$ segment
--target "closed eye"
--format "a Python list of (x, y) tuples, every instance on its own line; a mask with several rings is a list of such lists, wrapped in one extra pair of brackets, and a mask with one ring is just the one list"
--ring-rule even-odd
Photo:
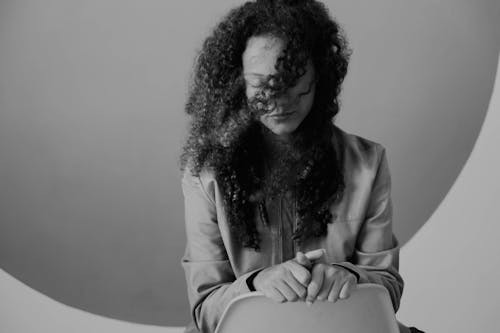
[(302, 92), (297, 95), (301, 97), (307, 95), (311, 92), (313, 87), (315, 83), (315, 80), (312, 80), (307, 90), (307, 91)]

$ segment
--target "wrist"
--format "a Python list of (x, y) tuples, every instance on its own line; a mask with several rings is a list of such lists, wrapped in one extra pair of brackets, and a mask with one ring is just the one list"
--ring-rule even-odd
[(258, 270), (249, 276), (246, 281), (248, 287), (250, 291), (257, 291), (259, 290), (257, 286), (258, 282), (257, 281), (257, 277), (262, 270)]
[(360, 274), (358, 272), (351, 268), (345, 265), (343, 265), (339, 263), (332, 263), (332, 265), (343, 268), (346, 271), (350, 273), (355, 276), (357, 284), (358, 283), (359, 283), (360, 278)]

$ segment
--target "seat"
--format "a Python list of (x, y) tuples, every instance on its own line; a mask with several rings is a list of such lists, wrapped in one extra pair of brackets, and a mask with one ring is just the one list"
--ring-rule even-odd
[(309, 307), (304, 301), (277, 303), (259, 292), (246, 293), (232, 300), (226, 308), (216, 329), (215, 333), (267, 333), (302, 333), (306, 332), (323, 333), (400, 333), (388, 292), (383, 286), (372, 284), (361, 284), (356, 287), (349, 298), (332, 303), (327, 301), (317, 301)]

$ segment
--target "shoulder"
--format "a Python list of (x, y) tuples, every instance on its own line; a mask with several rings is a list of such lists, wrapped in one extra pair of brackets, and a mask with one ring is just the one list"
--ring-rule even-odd
[[(372, 173), (376, 174), (382, 162), (386, 161), (385, 154), (385, 147), (381, 144), (375, 141), (359, 135), (346, 131), (334, 124), (334, 135), (332, 139), (335, 149), (341, 153), (345, 171), (347, 175), (353, 176), (356, 171)], [(194, 175), (190, 172), (190, 168), (188, 167), (184, 170), (183, 183), (188, 182), (197, 187), (204, 193), (205, 197), (213, 203), (217, 202), (217, 193), (218, 187), (214, 170), (210, 168), (203, 168), (198, 175)]]
[(217, 187), (215, 179), (215, 174), (213, 170), (208, 168), (204, 168), (198, 173), (193, 173), (191, 165), (187, 164), (182, 173), (182, 184), (185, 196), (186, 194), (186, 189), (194, 189), (202, 194), (205, 198), (207, 200), (213, 204), (215, 204), (216, 196), (215, 191)]
[(344, 164), (347, 169), (359, 167), (367, 168), (376, 170), (384, 158), (385, 152), (385, 147), (378, 142), (356, 134), (348, 132), (340, 128), (336, 125), (334, 125), (334, 134), (333, 143), (336, 147), (343, 155)]

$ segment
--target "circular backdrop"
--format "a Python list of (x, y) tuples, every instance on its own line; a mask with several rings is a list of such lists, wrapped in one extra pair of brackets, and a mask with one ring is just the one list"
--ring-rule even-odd
[[(189, 75), (196, 52), (209, 30), (229, 8), (241, 3), (237, 1), (152, 1), (111, 0), (69, 1), (1, 1), (0, 9), (0, 267), (30, 286), (63, 303), (106, 316), (136, 322), (172, 326), (184, 326), (189, 318), (185, 283), (180, 261), (184, 248), (183, 202), (177, 160), (185, 132), (186, 120), (183, 111)], [(483, 121), (492, 89), (499, 46), (499, 3), (495, 0), (392, 1), (388, 0), (356, 2), (346, 1), (324, 1), (348, 35), (353, 54), (342, 97), (342, 107), (337, 123), (343, 129), (381, 143), (386, 147), (393, 181), (394, 223), (397, 235), (402, 245), (424, 224), (446, 194), (469, 156)]]

